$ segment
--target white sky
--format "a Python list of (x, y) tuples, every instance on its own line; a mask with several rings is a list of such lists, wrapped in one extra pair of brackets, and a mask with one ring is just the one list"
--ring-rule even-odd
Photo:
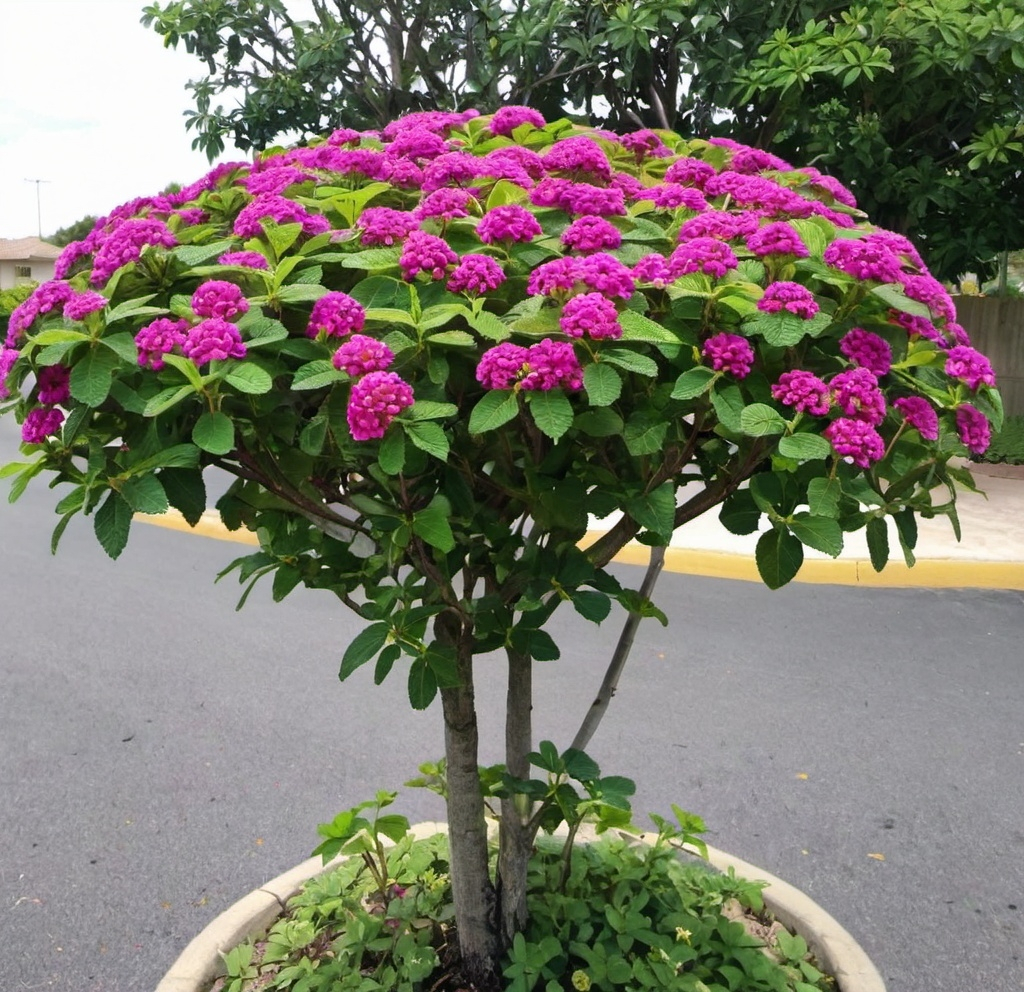
[[(171, 182), (190, 183), (209, 169), (205, 154), (191, 150), (192, 132), (185, 132), (184, 110), (192, 105), (184, 83), (203, 74), (203, 65), (183, 49), (165, 49), (159, 34), (140, 25), (141, 11), (149, 0), (0, 0), (0, 28), (4, 41), (0, 59), (0, 237), (14, 238), (37, 235), (37, 185), (25, 179), (47, 180), (38, 186), (44, 237), (88, 214), (101, 215), (134, 197), (156, 194)], [(248, 156), (228, 146), (224, 159), (241, 160)]]

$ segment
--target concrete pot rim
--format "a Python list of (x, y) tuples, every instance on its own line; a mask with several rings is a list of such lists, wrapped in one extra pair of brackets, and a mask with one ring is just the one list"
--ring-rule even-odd
[[(202, 992), (223, 971), (221, 954), (267, 929), (283, 912), (287, 903), (308, 880), (331, 871), (341, 859), (336, 859), (324, 865), (320, 857), (313, 857), (249, 893), (216, 917), (190, 942), (159, 983), (154, 992)], [(768, 882), (763, 894), (766, 908), (786, 927), (802, 936), (821, 966), (837, 979), (838, 992), (885, 992), (885, 984), (880, 974), (863, 949), (841, 925), (802, 891), (758, 867), (709, 846), (707, 861), (717, 869), (726, 873), (731, 867), (739, 877)], [(419, 840), (447, 830), (447, 824), (440, 822), (423, 822), (412, 827), (411, 831)], [(595, 838), (594, 833), (581, 830), (577, 839), (585, 841)]]

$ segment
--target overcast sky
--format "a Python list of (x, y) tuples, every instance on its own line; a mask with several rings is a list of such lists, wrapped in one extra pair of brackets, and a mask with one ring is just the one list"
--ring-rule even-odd
[[(209, 167), (204, 154), (191, 151), (192, 132), (185, 132), (183, 112), (191, 104), (184, 83), (202, 74), (202, 64), (183, 50), (165, 49), (158, 33), (139, 24), (145, 0), (0, 0), (0, 21), (4, 42), (0, 60), (0, 237), (13, 238), (37, 235), (37, 184), (25, 180), (46, 180), (38, 185), (43, 237), (87, 215), (102, 215), (134, 197), (157, 193), (172, 181), (185, 184), (202, 176)], [(229, 148), (226, 158), (242, 159), (247, 156)]]

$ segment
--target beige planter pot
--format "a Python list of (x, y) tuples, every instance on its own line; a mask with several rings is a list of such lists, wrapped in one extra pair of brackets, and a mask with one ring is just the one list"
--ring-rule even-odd
[[(158, 985), (155, 992), (202, 992), (223, 970), (221, 954), (268, 929), (281, 914), (288, 900), (298, 892), (306, 881), (332, 870), (336, 861), (325, 866), (317, 856), (308, 860), (253, 891), (216, 917), (185, 949)], [(823, 969), (837, 978), (838, 992), (885, 992), (885, 986), (880, 974), (860, 946), (840, 924), (801, 891), (757, 867), (709, 846), (709, 863), (723, 872), (733, 867), (737, 876), (769, 883), (763, 893), (766, 908), (788, 929), (801, 935)], [(416, 837), (424, 838), (447, 829), (444, 823), (424, 822), (411, 828)], [(579, 840), (588, 839), (581, 830)]]

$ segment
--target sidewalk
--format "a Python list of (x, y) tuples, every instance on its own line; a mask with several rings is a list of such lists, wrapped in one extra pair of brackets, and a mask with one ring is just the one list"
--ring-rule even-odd
[[(893, 526), (890, 521), (890, 561), (881, 573), (871, 566), (864, 532), (844, 535), (846, 548), (838, 559), (806, 547), (804, 562), (794, 581), (802, 582), (883, 587), (984, 588), (1024, 590), (1024, 467), (982, 464), (969, 466), (982, 493), (959, 492), (957, 503), (962, 539), (958, 543), (948, 518), (918, 519), (919, 538), (915, 551), (917, 561), (912, 569), (906, 566)], [(736, 536), (720, 524), (716, 510), (679, 528), (666, 555), (665, 569), (679, 573), (761, 582), (753, 556), (759, 534)], [(140, 516), (145, 522), (252, 546), (257, 545), (255, 535), (247, 531), (227, 532), (221, 524), (217, 512), (210, 510), (193, 530), (175, 511), (159, 516)], [(648, 548), (632, 543), (615, 558), (620, 562), (643, 565), (648, 561)], [(601, 531), (588, 533), (588, 545)]]

